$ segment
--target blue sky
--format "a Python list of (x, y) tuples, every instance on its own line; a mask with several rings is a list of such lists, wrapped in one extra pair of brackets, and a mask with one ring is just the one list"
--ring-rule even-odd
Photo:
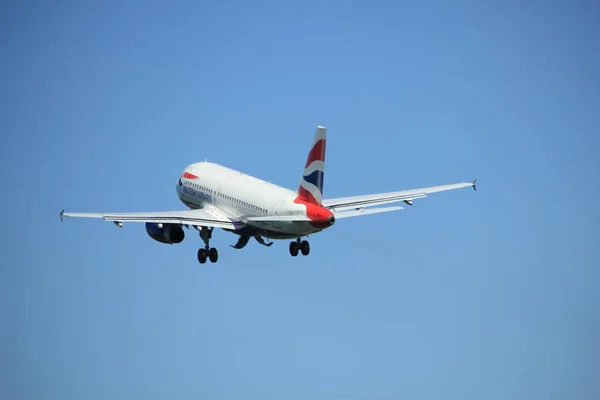
[[(361, 2), (298, 2), (176, 3), (118, 2), (2, 3), (0, 15), (2, 105), (0, 109), (4, 226), (0, 243), (0, 399), (210, 398), (215, 399), (413, 399), (600, 399), (600, 371), (599, 214), (600, 36), (599, 9), (590, 2)], [(339, 221), (331, 230), (311, 237), (311, 256), (291, 259), (284, 241), (266, 249), (254, 243), (239, 252), (228, 247), (237, 238), (219, 230), (212, 242), (221, 250), (219, 264), (199, 266), (195, 256), (201, 240), (191, 233), (181, 245), (168, 246), (150, 240), (142, 225), (130, 224), (121, 229), (98, 220), (59, 220), (58, 211), (142, 211), (182, 209), (173, 189), (184, 166), (205, 158), (294, 189), (297, 184), (316, 125), (328, 126), (325, 198), (480, 179), (477, 193), (465, 190), (433, 195), (400, 212)]]

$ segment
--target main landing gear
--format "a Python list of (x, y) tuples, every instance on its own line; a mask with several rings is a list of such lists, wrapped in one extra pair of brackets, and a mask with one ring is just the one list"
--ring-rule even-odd
[(211, 261), (209, 262), (216, 263), (218, 260), (218, 252), (216, 248), (210, 248), (209, 241), (212, 236), (212, 232), (214, 228), (201, 227), (200, 236), (205, 244), (205, 248), (198, 249), (198, 261), (202, 264), (206, 263), (207, 259)]
[(309, 242), (305, 240), (300, 241), (302, 240), (299, 238), (295, 241), (290, 243), (289, 248), (289, 249), (291, 256), (296, 257), (300, 251), (302, 255), (307, 256), (310, 252), (310, 246)]

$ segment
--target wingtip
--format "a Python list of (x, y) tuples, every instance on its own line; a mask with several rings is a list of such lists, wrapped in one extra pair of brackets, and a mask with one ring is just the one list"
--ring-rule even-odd
[(63, 222), (64, 218), (64, 209), (60, 212), (59, 216), (60, 215), (61, 222)]
[(476, 185), (477, 179), (474, 179), (472, 183), (472, 184), (474, 191), (477, 191)]

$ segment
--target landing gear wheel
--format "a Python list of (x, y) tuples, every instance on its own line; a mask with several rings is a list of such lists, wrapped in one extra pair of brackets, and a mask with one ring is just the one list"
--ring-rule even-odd
[(296, 257), (297, 256), (300, 249), (300, 247), (298, 243), (296, 242), (291, 242), (289, 248), (290, 253), (292, 257)]
[(202, 264), (206, 263), (208, 254), (206, 250), (202, 248), (198, 250), (198, 254), (197, 255), (199, 263)]
[(210, 260), (212, 263), (216, 263), (218, 259), (218, 252), (216, 248), (211, 248), (208, 252), (208, 256)]
[(302, 255), (307, 256), (310, 252), (310, 245), (308, 241), (305, 240), (300, 243), (300, 248)]

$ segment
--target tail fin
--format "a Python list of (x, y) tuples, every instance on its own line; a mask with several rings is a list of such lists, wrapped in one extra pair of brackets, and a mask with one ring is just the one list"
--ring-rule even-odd
[(324, 167), (326, 148), (326, 135), (327, 127), (318, 126), (314, 136), (310, 152), (309, 152), (302, 177), (297, 192), (299, 199), (313, 204), (321, 205), (323, 196), (324, 171)]

